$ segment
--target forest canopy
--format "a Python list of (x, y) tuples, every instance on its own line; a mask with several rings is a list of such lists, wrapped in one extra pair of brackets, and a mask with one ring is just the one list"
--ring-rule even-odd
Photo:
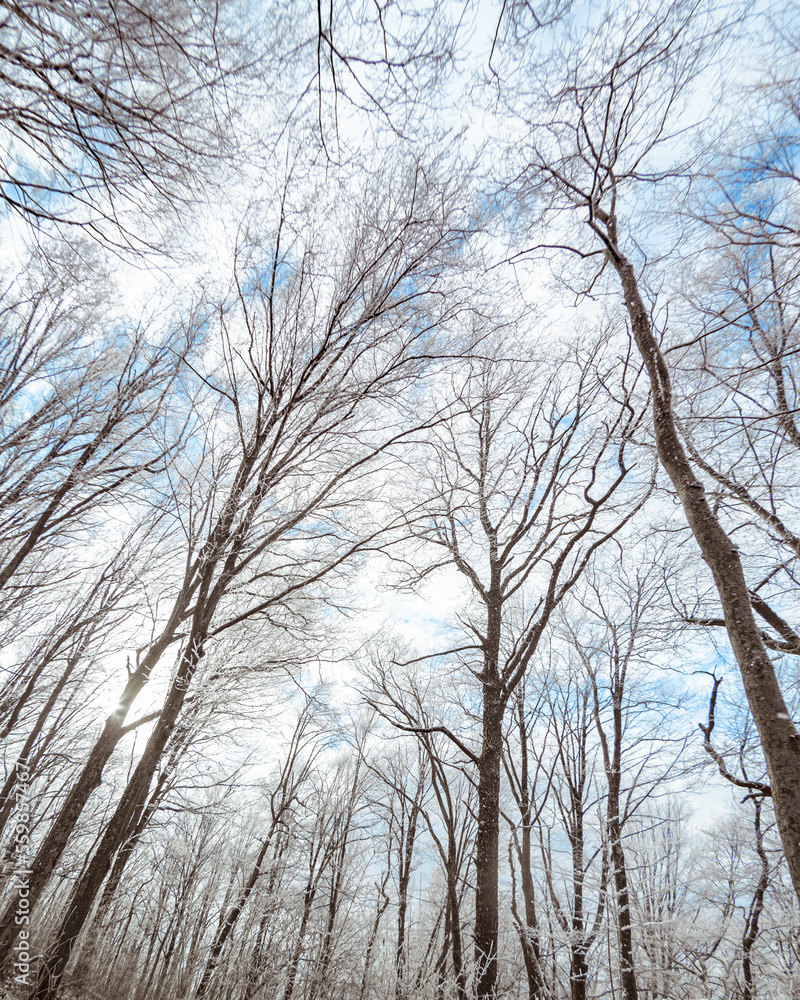
[(752, 1000), (800, 995), (800, 740), (798, 710), (800, 523), (800, 14), (792, 3), (477, 0), (301, 3), (277, 0), (0, 0), (0, 706), (1, 996), (37, 1000), (413, 1000)]

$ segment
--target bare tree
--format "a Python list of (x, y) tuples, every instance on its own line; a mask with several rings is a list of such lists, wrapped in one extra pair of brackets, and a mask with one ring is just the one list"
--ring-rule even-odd
[[(630, 326), (650, 379), (654, 432), (659, 458), (681, 503), (689, 525), (714, 578), (729, 635), (767, 760), (779, 826), (795, 888), (800, 895), (800, 758), (800, 736), (791, 719), (753, 611), (740, 555), (709, 500), (678, 430), (670, 371), (652, 310), (647, 304), (646, 263), (636, 248), (636, 197), (643, 184), (660, 185), (689, 169), (679, 163), (659, 161), (677, 123), (679, 107), (715, 51), (721, 30), (711, 17), (690, 5), (654, 5), (631, 15), (607, 16), (581, 35), (567, 30), (548, 63), (550, 76), (531, 103), (539, 105), (525, 116), (529, 124), (541, 113), (546, 126), (531, 136), (522, 175), (539, 185), (553, 210), (569, 209), (583, 224), (584, 238), (572, 231), (551, 241), (616, 274)], [(690, 330), (682, 342), (704, 336), (705, 330)], [(582, 285), (584, 291), (597, 281), (597, 272)], [(588, 64), (582, 56), (588, 50), (594, 55)]]
[(60, 717), (52, 718), (63, 697), (74, 696), (76, 687), (88, 695), (96, 677), (96, 661), (100, 649), (107, 656), (115, 647), (114, 633), (131, 613), (136, 600), (131, 594), (131, 564), (139, 554), (134, 540), (129, 538), (121, 551), (94, 579), (80, 579), (85, 588), (72, 599), (65, 595), (64, 603), (53, 620), (42, 610), (42, 625), (50, 628), (46, 635), (26, 636), (32, 647), (18, 664), (4, 687), (5, 719), (0, 737), (6, 740), (6, 752), (15, 754), (16, 760), (7, 770), (7, 777), (0, 793), (0, 832), (4, 828), (13, 808), (15, 787), (19, 773), (24, 769), (31, 777), (38, 774), (49, 745), (58, 737), (65, 720)]
[(408, 755), (399, 748), (397, 753), (380, 764), (369, 765), (389, 794), (386, 822), (389, 851), (390, 872), (396, 880), (397, 904), (397, 930), (394, 959), (395, 973), (395, 998), (399, 1000), (408, 994), (408, 958), (407, 923), (410, 881), (414, 868), (418, 832), (429, 785), (428, 763), (422, 747), (418, 747), (416, 766), (410, 764)]
[(191, 321), (172, 324), (161, 317), (131, 321), (94, 299), (110, 289), (108, 283), (75, 292), (72, 274), (57, 275), (46, 265), (26, 282), (18, 279), (6, 290), (1, 304), (6, 335), (2, 347), (0, 442), (0, 524), (4, 539), (0, 552), (0, 585), (4, 619), (11, 622), (31, 600), (40, 607), (49, 587), (67, 582), (77, 563), (66, 541), (93, 533), (114, 504), (139, 502), (183, 444), (185, 425), (168, 414), (167, 402), (195, 335)]
[[(518, 912), (516, 900), (512, 894), (512, 911), (523, 951), (530, 1000), (545, 1000), (557, 994), (558, 985), (550, 981), (549, 968), (543, 957), (545, 949), (556, 949), (556, 941), (541, 941), (542, 909), (551, 908), (563, 940), (568, 941), (570, 993), (572, 1000), (585, 1000), (590, 982), (590, 951), (598, 936), (605, 915), (609, 860), (607, 846), (597, 829), (592, 837), (592, 815), (597, 809), (596, 749), (590, 685), (580, 675), (554, 667), (520, 685), (517, 691), (514, 724), (507, 740), (506, 771), (519, 814), (518, 824), (509, 818), (512, 834), (513, 854), (519, 867), (524, 916)], [(559, 840), (561, 831), (567, 836), (570, 855), (567, 872), (563, 874), (554, 854), (553, 839)], [(537, 907), (533, 838), (537, 841), (545, 887)]]
[(642, 565), (630, 570), (619, 562), (607, 573), (596, 568), (584, 578), (585, 589), (578, 599), (581, 610), (563, 623), (574, 654), (581, 664), (591, 695), (591, 708), (605, 779), (605, 827), (613, 906), (616, 917), (621, 991), (626, 1000), (635, 1000), (640, 994), (636, 938), (631, 901), (636, 891), (624, 850), (625, 825), (642, 810), (661, 784), (673, 777), (689, 734), (673, 730), (674, 696), (652, 676), (643, 676), (650, 657), (658, 651), (662, 634), (663, 592), (661, 573), (648, 545), (630, 558), (632, 563), (641, 554)]
[[(742, 803), (748, 803), (752, 810), (753, 845), (757, 861), (757, 873), (751, 899), (746, 912), (741, 941), (742, 981), (742, 996), (748, 1000), (756, 995), (752, 955), (754, 946), (759, 934), (760, 924), (765, 908), (765, 898), (774, 875), (765, 844), (765, 827), (773, 824), (770, 806), (771, 788), (763, 779), (762, 766), (757, 753), (753, 762), (753, 736), (749, 718), (737, 735), (738, 746), (731, 747), (732, 753), (720, 752), (714, 741), (714, 732), (717, 722), (717, 704), (722, 678), (712, 674), (713, 684), (709, 702), (707, 723), (698, 723), (703, 736), (703, 748), (716, 766), (721, 776), (735, 788), (746, 791)], [(728, 757), (735, 757), (734, 772), (729, 768)]]
[[(332, 923), (330, 917), (336, 918), (341, 881), (348, 858), (351, 838), (355, 833), (356, 812), (362, 801), (363, 770), (360, 755), (355, 755), (355, 759), (348, 758), (340, 759), (332, 771), (323, 778), (320, 774), (317, 780), (325, 780), (326, 788), (321, 790), (315, 801), (315, 815), (310, 818), (310, 829), (306, 831), (307, 840), (304, 852), (307, 865), (307, 877), (301, 893), (300, 919), (293, 932), (294, 941), (285, 970), (281, 1000), (291, 1000), (297, 986), (306, 939), (312, 924), (315, 902), (327, 886), (329, 891), (318, 959), (330, 961)], [(312, 989), (319, 981), (315, 976), (320, 970), (312, 962), (308, 977)]]
[(137, 201), (156, 207), (163, 202), (186, 205), (209, 160), (224, 149), (227, 88), (244, 61), (234, 42), (235, 7), (230, 3), (205, 4), (188, 1), (165, 6), (149, 2), (115, 2), (8, 0), (0, 9), (0, 86), (3, 108), (0, 124), (4, 157), (0, 198), (7, 208), (38, 227), (51, 222), (83, 228), (101, 239), (129, 242), (134, 235), (130, 219)]
[(270, 794), (270, 815), (269, 826), (260, 846), (255, 862), (238, 898), (221, 918), (202, 974), (194, 991), (196, 998), (204, 996), (219, 961), (223, 948), (234, 930), (242, 912), (266, 868), (265, 861), (280, 828), (288, 824), (291, 811), (300, 792), (312, 773), (318, 747), (308, 748), (314, 737), (312, 729), (313, 721), (314, 701), (310, 699), (300, 714), (286, 752), (286, 758), (277, 782)]
[[(748, 244), (742, 231), (735, 243), (726, 229), (736, 220), (729, 205), (722, 219), (713, 215), (704, 220), (700, 233), (706, 244), (690, 273), (686, 294), (692, 311), (689, 318), (714, 332), (669, 353), (678, 391), (692, 383), (692, 392), (678, 402), (678, 425), (693, 463), (708, 480), (719, 514), (729, 534), (735, 532), (750, 585), (750, 602), (760, 622), (763, 643), (773, 653), (800, 655), (800, 637), (791, 623), (796, 615), (797, 563), (800, 546), (797, 527), (796, 468), (800, 437), (796, 423), (798, 302), (795, 290), (798, 266), (797, 253), (752, 232)], [(711, 607), (688, 615), (693, 621), (724, 628), (725, 623)], [(724, 442), (724, 451), (715, 443)]]
[(718, 914), (711, 941), (703, 940), (698, 932), (695, 906), (701, 893), (702, 865), (688, 821), (689, 813), (677, 796), (658, 802), (651, 802), (641, 816), (631, 817), (626, 834), (626, 849), (634, 888), (631, 901), (638, 941), (647, 959), (640, 962), (639, 981), (644, 995), (667, 998), (691, 989), (690, 983), (702, 979), (701, 964), (709, 960), (725, 935), (725, 913)]
[[(368, 691), (367, 700), (371, 707), (398, 728), (412, 731), (417, 739), (425, 769), (429, 770), (429, 785), (420, 785), (411, 793), (400, 774), (390, 779), (384, 766), (380, 776), (405, 803), (397, 806), (401, 814), (400, 829), (408, 829), (403, 815), (416, 813), (424, 821), (445, 875), (445, 896), (442, 946), (436, 965), (439, 991), (444, 990), (449, 956), (456, 998), (466, 1000), (468, 993), (468, 961), (464, 954), (462, 905), (472, 859), (471, 850), (475, 835), (474, 786), (471, 762), (465, 767), (460, 750), (443, 733), (456, 713), (446, 707), (446, 687), (415, 673), (420, 661), (414, 657), (406, 666), (409, 670), (397, 671), (388, 667), (387, 649), (379, 647), (374, 652), (364, 679)], [(423, 974), (424, 962), (416, 978), (417, 987)], [(396, 820), (389, 829), (399, 826)]]
[[(425, 505), (426, 523), (417, 533), (433, 552), (442, 552), (437, 565), (453, 564), (463, 577), (469, 595), (463, 616), (469, 643), (448, 655), (464, 655), (464, 666), (479, 683), (480, 703), (476, 749), (445, 727), (432, 727), (445, 731), (477, 769), (478, 819), (476, 854), (475, 950), (478, 997), (494, 997), (497, 985), (499, 832), (503, 721), (507, 705), (526, 672), (554, 612), (579, 579), (593, 553), (614, 536), (631, 517), (642, 497), (619, 499), (628, 470), (625, 459), (627, 440), (638, 419), (627, 398), (629, 369), (624, 367), (620, 403), (608, 388), (600, 354), (567, 356), (555, 375), (538, 381), (527, 367), (497, 356), (476, 361), (457, 391), (467, 411), (446, 424), (432, 439), (426, 464), (433, 500)], [(418, 733), (432, 728), (405, 722), (405, 728)]]
[(337, 159), (347, 155), (353, 139), (348, 133), (353, 120), (363, 121), (364, 113), (395, 136), (418, 135), (420, 131), (432, 132), (430, 109), (436, 106), (438, 94), (455, 60), (459, 24), (451, 21), (454, 14), (441, 4), (427, 3), (404, 6), (377, 7), (362, 0), (309, 7), (310, 19), (300, 47), (306, 52), (305, 73), (312, 74), (312, 80), (296, 85), (297, 90), (314, 95), (317, 133), (327, 155)]
[[(323, 248), (304, 216), (291, 213), (287, 186), (277, 206), (275, 236), (268, 251), (252, 246), (249, 258), (238, 255), (234, 301), (220, 306), (216, 370), (197, 374), (218, 401), (220, 434), (225, 427), (226, 447), (215, 449), (208, 492), (197, 508), (191, 492), (183, 515), (189, 546), (170, 611), (131, 672), (117, 707), (32, 866), (31, 894), (41, 892), (79, 814), (122, 733), (128, 708), (169, 646), (180, 642), (178, 662), (153, 732), (106, 829), (69, 902), (54, 960), (46, 964), (40, 984), (41, 996), (52, 995), (93, 900), (124, 837), (133, 811), (148, 787), (208, 644), (252, 619), (289, 626), (291, 605), (384, 533), (381, 525), (367, 533), (357, 525), (348, 533), (344, 514), (356, 495), (363, 498), (367, 469), (407, 433), (399, 407), (387, 404), (430, 363), (430, 349), (420, 354), (416, 347), (457, 307), (457, 300), (430, 312), (444, 269), (463, 234), (453, 223), (449, 199), (435, 194), (418, 168), (389, 203), (356, 208), (343, 231), (352, 241), (350, 252), (331, 273), (317, 263)], [(3, 921), (4, 933), (13, 941), (12, 913)]]

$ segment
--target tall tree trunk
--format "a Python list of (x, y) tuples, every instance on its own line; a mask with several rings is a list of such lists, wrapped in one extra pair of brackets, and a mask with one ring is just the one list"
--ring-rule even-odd
[[(516, 922), (525, 964), (528, 983), (528, 1000), (544, 1000), (547, 996), (542, 967), (532, 863), (532, 846), (531, 829), (533, 818), (531, 795), (529, 750), (527, 729), (525, 719), (525, 686), (524, 681), (516, 692), (515, 714), (520, 743), (518, 802), (521, 824), (521, 839), (515, 839), (517, 857), (520, 867), (520, 874), (525, 920), (523, 924), (516, 909), (516, 904), (512, 900), (512, 911)], [(511, 861), (511, 844), (509, 844), (509, 856)]]
[[(274, 931), (274, 921), (277, 908), (275, 897), (276, 889), (280, 880), (283, 857), (290, 842), (290, 837), (285, 827), (278, 831), (274, 856), (267, 879), (265, 894), (266, 903), (262, 904), (263, 910), (255, 942), (246, 965), (245, 983), (242, 994), (242, 1000), (248, 1000), (262, 990), (264, 973), (269, 964), (271, 936)], [(270, 940), (266, 937), (270, 930)]]
[(458, 878), (457, 857), (455, 840), (453, 835), (448, 861), (447, 881), (448, 885), (448, 902), (450, 914), (450, 941), (457, 1000), (467, 1000), (467, 987), (466, 972), (463, 959), (463, 948), (461, 934), (460, 901), (458, 891)]
[(298, 934), (289, 965), (289, 975), (282, 995), (280, 1000), (292, 1000), (306, 933), (313, 903), (317, 888), (317, 883), (312, 883), (313, 876), (311, 876), (304, 892), (304, 907)]
[(435, 1000), (444, 1000), (446, 992), (447, 974), (447, 957), (451, 947), (451, 931), (452, 917), (449, 894), (445, 906), (445, 913), (442, 948), (435, 966)]
[(649, 314), (642, 298), (634, 267), (619, 248), (616, 216), (595, 208), (593, 213), (598, 222), (592, 225), (605, 243), (609, 257), (619, 276), (635, 341), (646, 366), (651, 384), (654, 430), (659, 459), (670, 478), (683, 507), (687, 521), (712, 572), (723, 610), (727, 632), (739, 666), (750, 708), (759, 733), (769, 775), (778, 827), (796, 894), (800, 897), (800, 735), (790, 716), (771, 661), (754, 618), (747, 585), (737, 547), (727, 534), (708, 502), (704, 488), (695, 475), (677, 431), (672, 403), (672, 391), (669, 370), (653, 330)]
[(614, 884), (617, 922), (621, 985), (624, 1000), (638, 1000), (638, 988), (635, 967), (632, 921), (625, 855), (622, 845), (622, 822), (620, 806), (622, 756), (622, 743), (624, 724), (623, 705), (626, 663), (615, 649), (611, 655), (612, 678), (611, 683), (612, 735), (611, 746), (602, 723), (597, 679), (592, 672), (589, 676), (592, 686), (595, 722), (601, 745), (605, 772), (608, 786), (606, 819), (611, 871)]
[(621, 831), (618, 819), (609, 816), (608, 828), (610, 843), (611, 864), (615, 888), (620, 966), (620, 978), (624, 1000), (638, 1000), (638, 988), (635, 970), (631, 911), (625, 858), (621, 840)]
[(202, 635), (194, 635), (188, 644), (154, 730), (109, 822), (91, 860), (78, 880), (68, 902), (65, 915), (52, 950), (42, 965), (35, 993), (36, 1000), (54, 1000), (62, 977), (78, 935), (81, 931), (114, 858), (129, 834), (130, 824), (137, 807), (141, 806), (183, 704), (197, 665), (204, 653)]
[(571, 799), (571, 809), (573, 828), (570, 833), (572, 844), (572, 866), (573, 898), (571, 924), (572, 928), (570, 947), (570, 978), (571, 1000), (586, 1000), (588, 973), (586, 934), (584, 914), (584, 869), (583, 865), (584, 849), (583, 807), (582, 789), (570, 788)]
[[(638, 1000), (638, 989), (635, 968), (632, 921), (626, 864), (622, 841), (622, 823), (620, 815), (621, 751), (623, 723), (622, 710), (622, 689), (618, 681), (612, 693), (613, 731), (613, 746), (612, 755), (606, 766), (608, 786), (607, 811), (607, 821), (610, 861), (615, 890), (621, 982), (624, 1000)], [(603, 748), (605, 756), (608, 745), (604, 743)], [(599, 711), (597, 717), (599, 725)]]
[(501, 768), (503, 704), (499, 696), (499, 683), (484, 682), (483, 691), (483, 736), (481, 753), (478, 766), (478, 823), (475, 858), (476, 874), (475, 957), (477, 979), (476, 1000), (491, 1000), (496, 996), (498, 967), (499, 910), (498, 905), (500, 789)]
[[(142, 662), (130, 676), (114, 711), (107, 719), (102, 732), (95, 744), (81, 773), (72, 787), (31, 864), (28, 886), (30, 911), (34, 909), (56, 866), (86, 804), (95, 789), (101, 784), (103, 771), (116, 746), (129, 730), (123, 724), (132, 704), (146, 683), (153, 668), (172, 641), (177, 622), (170, 626), (150, 649)], [(7, 962), (20, 929), (15, 920), (17, 913), (17, 899), (12, 898), (0, 917), (0, 966)]]

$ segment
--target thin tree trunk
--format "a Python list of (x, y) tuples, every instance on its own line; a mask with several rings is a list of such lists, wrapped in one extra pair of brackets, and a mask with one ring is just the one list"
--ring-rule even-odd
[(460, 903), (457, 883), (458, 879), (457, 858), (454, 835), (453, 842), (450, 846), (447, 875), (450, 918), (450, 934), (452, 958), (457, 1000), (467, 1000), (467, 988), (466, 973), (463, 960), (463, 948), (461, 934)]
[(764, 904), (764, 899), (769, 879), (769, 864), (763, 841), (763, 832), (761, 828), (761, 813), (762, 801), (757, 799), (755, 803), (754, 825), (756, 840), (756, 849), (760, 863), (760, 877), (747, 916), (742, 941), (742, 963), (744, 982), (742, 994), (743, 1000), (753, 1000), (755, 993), (752, 964), (752, 949), (759, 932), (759, 923)]
[[(612, 755), (606, 766), (608, 786), (607, 815), (610, 860), (615, 891), (617, 918), (621, 984), (624, 1000), (638, 1000), (638, 989), (635, 968), (632, 921), (626, 864), (622, 841), (622, 823), (620, 818), (621, 750), (623, 721), (622, 716), (622, 696), (621, 681), (616, 680), (612, 691), (613, 733), (613, 748)], [(603, 750), (607, 754), (607, 745), (604, 741)], [(599, 726), (599, 709), (596, 716)]]
[[(525, 965), (528, 987), (528, 1000), (542, 1000), (546, 996), (542, 979), (538, 937), (538, 933), (532, 934), (531, 931), (537, 932), (537, 928), (531, 925), (527, 905), (525, 905), (526, 916), (524, 922), (517, 907), (515, 872), (511, 843), (509, 845), (509, 861), (512, 879), (511, 911), (519, 939)], [(519, 861), (521, 852), (517, 849), (517, 857)]]
[[(422, 985), (428, 973), (430, 957), (433, 951), (442, 921), (444, 916), (446, 919), (447, 901), (440, 907), (432, 928), (425, 951), (413, 981), (411, 989), (411, 997), (417, 997), (422, 991)], [(438, 960), (434, 967), (434, 972), (438, 964)]]
[(218, 928), (207, 959), (203, 973), (195, 991), (195, 997), (199, 999), (204, 996), (218, 964), (221, 953), (243, 910), (262, 872), (262, 866), (267, 853), (271, 845), (277, 823), (273, 823), (267, 836), (264, 840), (253, 868), (247, 881), (237, 901), (227, 914)]
[(569, 790), (573, 800), (571, 809), (574, 826), (571, 832), (572, 846), (573, 887), (572, 928), (570, 947), (570, 978), (571, 1000), (586, 1000), (588, 973), (586, 938), (586, 930), (584, 920), (584, 877), (583, 858), (584, 850), (583, 801), (577, 790), (573, 788)]
[(611, 747), (602, 724), (597, 679), (590, 673), (594, 703), (594, 718), (601, 744), (604, 766), (608, 785), (607, 798), (607, 831), (610, 861), (615, 892), (621, 984), (624, 1000), (638, 1000), (638, 986), (636, 977), (631, 908), (624, 851), (622, 845), (622, 823), (620, 811), (621, 771), (622, 764), (623, 706), (625, 671), (625, 663), (620, 661), (619, 653), (613, 652), (612, 657), (613, 678), (611, 688), (612, 722), (613, 730)]
[(365, 1000), (369, 974), (374, 948), (381, 919), (389, 905), (390, 899), (386, 891), (386, 885), (390, 874), (388, 868), (380, 888), (380, 900), (376, 908), (376, 912), (367, 943), (358, 1000)]
[(192, 726), (183, 722), (175, 730), (170, 742), (171, 748), (167, 761), (152, 791), (148, 794), (148, 789), (143, 790), (141, 801), (135, 804), (128, 830), (122, 845), (116, 854), (110, 874), (103, 889), (97, 912), (98, 917), (107, 909), (121, 881), (124, 870), (169, 788), (169, 782), (187, 745)]
[(395, 999), (401, 1000), (405, 990), (406, 954), (406, 921), (408, 902), (408, 892), (412, 870), (413, 854), (415, 845), (417, 826), (425, 788), (425, 773), (423, 767), (423, 759), (420, 755), (418, 783), (416, 793), (410, 806), (404, 840), (400, 845), (398, 881), (398, 899), (397, 940), (395, 952)]
[(282, 995), (281, 1000), (292, 1000), (304, 942), (314, 898), (316, 894), (317, 885), (312, 883), (310, 878), (304, 894), (304, 906), (300, 926), (289, 966), (289, 975)]
[[(529, 1000), (544, 1000), (547, 996), (542, 969), (534, 884), (532, 872), (532, 847), (531, 840), (532, 808), (530, 784), (528, 737), (525, 721), (524, 683), (516, 692), (516, 719), (520, 742), (519, 806), (521, 821), (521, 843), (515, 838), (517, 858), (520, 866), (520, 876), (525, 916), (524, 927), (512, 896), (512, 912), (516, 923), (526, 969)], [(511, 844), (509, 844), (509, 857), (511, 862)]]

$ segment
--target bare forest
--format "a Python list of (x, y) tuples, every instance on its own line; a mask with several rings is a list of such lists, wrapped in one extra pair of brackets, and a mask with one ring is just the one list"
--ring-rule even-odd
[(800, 498), (800, 9), (793, 2), (481, 0), (0, 0), (0, 999), (21, 1000), (784, 1000), (800, 997)]

